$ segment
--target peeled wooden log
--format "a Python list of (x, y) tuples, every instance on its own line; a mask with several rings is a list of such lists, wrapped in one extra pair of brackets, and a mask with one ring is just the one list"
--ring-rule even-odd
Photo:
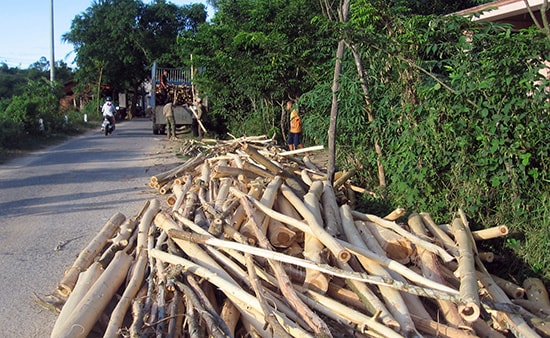
[(172, 204), (172, 211), (180, 210), (179, 209), (184, 200), (187, 193), (190, 189), (193, 183), (192, 175), (188, 175), (185, 180), (185, 182), (183, 185), (179, 184), (175, 185), (174, 193), (176, 197), (176, 201), (175, 199), (173, 206)]
[(137, 254), (138, 256), (132, 271), (129, 282), (126, 286), (120, 300), (118, 302), (111, 315), (104, 337), (118, 337), (119, 331), (122, 327), (124, 318), (132, 302), (140, 289), (144, 279), (147, 266), (147, 256), (146, 251), (141, 251)]
[(536, 302), (526, 299), (513, 299), (512, 301), (513, 303), (521, 306), (527, 310), (528, 311), (534, 314), (534, 315), (543, 319), (550, 319), (550, 307), (546, 307), (542, 306)]
[(266, 168), (266, 170), (275, 175), (280, 175), (284, 170), (277, 164), (267, 158), (263, 155), (256, 149), (248, 144), (244, 143), (241, 147), (242, 151), (243, 149), (247, 155), (249, 155), (252, 160)]
[(490, 252), (478, 252), (478, 255), (481, 260), (488, 263), (492, 263), (494, 261), (495, 257), (494, 253)]
[(138, 227), (138, 233), (137, 244), (136, 251), (137, 249), (136, 255), (139, 255), (139, 252), (147, 248), (147, 238), (150, 227), (155, 216), (160, 210), (160, 202), (156, 199), (151, 199), (149, 204), (147, 210), (143, 216)]
[(328, 233), (326, 231), (318, 222), (313, 213), (305, 207), (304, 203), (293, 193), (289, 187), (283, 184), (281, 187), (282, 194), (288, 199), (307, 222), (311, 231), (317, 238), (321, 242), (331, 251), (335, 258), (342, 262), (347, 262), (351, 257), (350, 253)]
[[(366, 307), (373, 306), (378, 311), (383, 314), (385, 311), (389, 311), (398, 324), (398, 326), (385, 322), (384, 314), (381, 317), (383, 323), (397, 331), (401, 332), (405, 337), (415, 333), (415, 328), (406, 305), (398, 290), (380, 285), (379, 289), (386, 305), (380, 304), (371, 301), (372, 297), (378, 300), (374, 294), (368, 289), (361, 289), (361, 285), (357, 284), (355, 286), (357, 289), (369, 303)], [(366, 244), (362, 241), (361, 236), (354, 223), (350, 208), (347, 204), (340, 207), (340, 214), (343, 228), (346, 239), (351, 243), (357, 246), (367, 248)], [(364, 257), (358, 257), (358, 259), (364, 269), (371, 274), (391, 279), (391, 275), (379, 264), (371, 260)]]
[[(184, 271), (188, 271), (200, 277), (208, 279), (211, 283), (215, 285), (230, 299), (239, 307), (242, 316), (251, 319), (255, 318), (256, 323), (255, 328), (266, 337), (271, 337), (271, 334), (264, 329), (263, 324), (259, 324), (261, 319), (263, 323), (260, 305), (255, 297), (246, 292), (237, 284), (228, 280), (202, 266), (178, 256), (171, 255), (157, 249), (153, 249), (150, 253), (153, 257), (160, 259), (168, 263), (181, 266)], [(301, 328), (294, 325), (285, 318), (280, 316), (275, 310), (274, 313), (279, 321), (288, 332), (293, 335), (305, 337), (313, 337)]]
[(479, 318), (480, 312), (480, 307), (479, 292), (477, 282), (473, 249), (473, 244), (466, 228), (460, 218), (455, 218), (452, 223), (452, 230), (459, 249), (458, 270), (460, 281), (460, 289), (461, 303), (458, 308), (459, 312), (465, 321), (474, 322)]
[[(338, 240), (338, 243), (357, 255), (362, 255), (372, 259), (389, 269), (397, 271), (408, 279), (428, 288), (432, 288), (431, 290), (416, 288), (412, 285), (404, 285), (400, 283), (387, 283), (383, 281), (375, 276), (364, 276), (364, 274), (357, 274), (337, 271), (333, 268), (327, 266), (317, 267), (309, 262), (284, 256), (277, 258), (282, 261), (293, 264), (314, 268), (321, 269), (320, 271), (345, 278), (354, 278), (366, 282), (381, 285), (392, 285), (397, 288), (403, 288), (401, 290), (428, 297), (440, 297), (454, 301), (458, 301), (458, 292), (455, 290), (440, 284), (431, 281), (421, 276), (402, 265), (388, 258), (357, 247), (343, 241)], [(306, 233), (313, 233), (311, 228), (304, 223), (286, 215), (275, 211), (264, 206), (258, 201), (235, 189), (231, 189), (232, 194), (239, 198), (245, 196), (259, 209), (271, 217), (296, 228)], [(209, 239), (209, 242), (223, 247), (227, 244), (214, 239)], [(248, 248), (240, 248), (243, 250), (248, 250)]]
[(398, 207), (389, 214), (384, 217), (385, 220), (391, 221), (395, 221), (404, 215), (406, 211), (404, 208)]
[(453, 239), (443, 230), (436, 224), (428, 213), (420, 213), (426, 227), (429, 231), (437, 240), (440, 244), (450, 252), (453, 256), (458, 257), (458, 249)]
[(233, 303), (229, 299), (225, 299), (222, 308), (220, 315), (222, 319), (226, 324), (229, 330), (230, 336), (233, 337), (235, 336), (235, 329), (238, 323), (240, 317), (240, 313)]
[[(317, 181), (310, 188), (309, 192), (304, 197), (304, 205), (309, 211), (309, 219), (323, 229), (323, 221), (319, 209), (319, 201), (323, 186), (321, 182)], [(315, 263), (320, 264), (325, 263), (322, 257), (322, 253), (325, 247), (321, 241), (315, 235), (305, 234), (304, 250), (303, 253), (304, 257)], [(318, 270), (306, 269), (306, 274), (304, 282), (304, 286), (322, 293), (326, 292), (328, 288), (328, 278), (319, 271)], [(306, 216), (303, 217), (307, 219)]]
[(198, 155), (189, 159), (184, 163), (174, 168), (159, 174), (155, 175), (150, 178), (150, 182), (156, 183), (168, 180), (176, 177), (180, 174), (187, 171), (191, 171), (197, 166), (203, 162), (207, 154), (202, 153)]
[(158, 227), (165, 231), (172, 239), (192, 260), (201, 265), (216, 273), (220, 276), (230, 281), (234, 282), (233, 278), (214, 260), (200, 248), (197, 244), (175, 238), (170, 235), (170, 230), (180, 230), (179, 228), (171, 218), (163, 212), (159, 212), (155, 217), (154, 221), (157, 227)]
[(258, 177), (254, 171), (246, 169), (234, 167), (226, 166), (218, 166), (213, 169), (211, 175), (212, 179), (217, 179), (227, 177), (233, 177), (238, 178), (240, 177), (241, 182), (243, 179), (252, 180)]
[(473, 238), (476, 240), (487, 240), (505, 236), (507, 236), (509, 232), (508, 228), (505, 224), (500, 226), (494, 227), (481, 230), (473, 231), (472, 232)]
[(456, 259), (448, 253), (442, 248), (436, 245), (421, 239), (415, 236), (398, 226), (395, 222), (389, 221), (377, 216), (353, 211), (353, 215), (355, 219), (363, 220), (372, 222), (387, 229), (389, 229), (399, 234), (417, 246), (422, 246), (427, 250), (436, 254), (440, 257), (446, 262)]
[(97, 320), (98, 320), (108, 304), (116, 293), (126, 277), (129, 268), (132, 262), (132, 257), (121, 251), (119, 251), (112, 262), (88, 291), (83, 299), (76, 306), (77, 310), (70, 315), (60, 328), (61, 337), (85, 337), (89, 334)]
[(371, 222), (365, 221), (365, 225), (369, 228), (370, 232), (374, 235), (378, 242), (386, 253), (388, 257), (400, 263), (405, 265), (409, 263), (412, 255), (414, 254), (414, 249), (413, 244), (402, 236), (388, 229), (379, 226)]
[(356, 171), (355, 170), (352, 170), (344, 172), (336, 178), (336, 176), (335, 175), (335, 180), (333, 184), (334, 188), (334, 189), (338, 189), (340, 186), (344, 185), (344, 183), (356, 174)]
[(550, 308), (550, 302), (548, 292), (544, 284), (540, 279), (536, 278), (528, 278), (523, 281), (523, 286), (526, 292), (527, 299), (537, 304), (543, 308)]
[(58, 285), (58, 291), (61, 295), (68, 296), (76, 283), (80, 272), (85, 270), (90, 266), (94, 259), (103, 249), (106, 245), (107, 241), (111, 238), (121, 224), (125, 221), (126, 217), (122, 213), (118, 212), (112, 216), (103, 227), (81, 252), (79, 254), (76, 260), (70, 268), (65, 273), (62, 279)]
[[(421, 247), (418, 248), (419, 262), (423, 275), (428, 278), (434, 281), (445, 285), (447, 283), (443, 276), (441, 275), (438, 262), (434, 254), (427, 251)], [(436, 300), (443, 316), (449, 325), (455, 328), (465, 327), (465, 324), (458, 312), (457, 306), (451, 302), (443, 300)], [(423, 219), (419, 214), (414, 213), (409, 216), (408, 223), (410, 228), (413, 233), (421, 237), (428, 237)]]
[(524, 297), (526, 290), (518, 285), (514, 284), (514, 283), (497, 276), (492, 274), (491, 276), (493, 279), (502, 290), (510, 297), (514, 299), (519, 299), (524, 298)]
[(251, 172), (255, 174), (255, 177), (261, 177), (269, 179), (274, 179), (272, 178), (278, 175), (278, 174), (267, 170), (253, 163), (249, 162), (243, 162), (243, 169)]
[[(527, 323), (520, 314), (511, 313), (497, 312), (492, 315), (496, 321), (505, 323), (507, 329), (511, 331), (516, 337), (540, 337)], [(476, 265), (480, 273), (478, 278), (480, 283), (487, 291), (492, 300), (495, 302), (507, 304), (512, 304), (512, 303), (503, 290), (496, 284), (479, 258), (476, 255)]]
[(322, 206), (323, 219), (325, 220), (326, 228), (327, 232), (332, 236), (336, 237), (343, 232), (342, 225), (342, 218), (341, 220), (339, 209), (334, 190), (329, 180), (323, 182), (323, 190), (321, 198)]
[(73, 291), (70, 294), (57, 318), (51, 333), (51, 337), (54, 338), (61, 336), (62, 332), (60, 330), (67, 321), (67, 320), (72, 313), (78, 310), (77, 307), (78, 303), (83, 299), (87, 292), (95, 283), (103, 271), (103, 269), (99, 263), (93, 263), (87, 270), (82, 272), (79, 276)]
[(287, 156), (299, 154), (307, 153), (315, 151), (323, 150), (325, 146), (321, 145), (316, 145), (318, 146), (313, 146), (289, 151), (285, 151), (277, 153), (278, 156)]
[[(316, 334), (331, 336), (330, 331), (325, 322), (300, 301), (295, 291), (291, 286), (291, 283), (283, 268), (279, 262), (270, 260), (268, 261), (276, 276), (279, 282), (279, 287), (281, 292), (292, 307)], [(272, 250), (272, 248), (264, 234), (256, 223), (252, 220), (251, 224), (255, 236), (258, 240), (260, 247), (267, 250)], [(251, 203), (243, 197), (241, 200), (249, 218), (253, 219)], [(249, 270), (254, 269), (253, 265), (247, 264)], [(269, 313), (264, 310), (266, 317)], [(279, 326), (275, 325), (274, 330)], [(259, 293), (258, 289), (255, 293)]]
[(402, 337), (402, 336), (390, 328), (378, 322), (374, 319), (365, 315), (334, 300), (312, 290), (308, 290), (301, 294), (303, 300), (310, 306), (321, 312), (327, 316), (338, 321), (342, 321), (343, 319), (355, 324), (357, 328), (364, 330), (366, 329), (374, 336), (378, 335), (389, 338), (394, 337)]
[(276, 220), (269, 219), (268, 235), (270, 243), (274, 246), (278, 248), (286, 248), (290, 247), (297, 237), (296, 232), (292, 230), (287, 227), (282, 223)]

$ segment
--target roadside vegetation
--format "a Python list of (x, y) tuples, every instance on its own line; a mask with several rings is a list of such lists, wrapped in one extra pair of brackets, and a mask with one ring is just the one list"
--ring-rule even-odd
[[(148, 77), (153, 60), (165, 67), (194, 67), (197, 92), (208, 97), (209, 111), (217, 137), (266, 134), (284, 142), (288, 121), (287, 113), (282, 109), (286, 100), (297, 99), (303, 119), (306, 145), (329, 144), (331, 111), (337, 98), (336, 163), (340, 170), (355, 170), (357, 184), (376, 193), (377, 198), (367, 194), (361, 202), (366, 211), (388, 211), (399, 206), (411, 212), (428, 212), (439, 222), (449, 219), (462, 207), (475, 230), (505, 224), (513, 233), (507, 238), (486, 243), (486, 249), (506, 257), (502, 273), (519, 276), (528, 274), (550, 279), (550, 188), (549, 80), (541, 74), (549, 48), (548, 27), (536, 26), (518, 31), (505, 24), (483, 23), (447, 14), (479, 4), (484, 1), (432, 2), (429, 8), (420, 1), (351, 1), (349, 19), (339, 20), (338, 8), (313, 0), (267, 1), (245, 0), (211, 2), (217, 12), (208, 22), (204, 5), (176, 6), (162, 1), (147, 5), (135, 0), (112, 0), (95, 3), (84, 13), (73, 20), (72, 30), (64, 36), (77, 52), (77, 80), (98, 87), (102, 83), (111, 83), (119, 89), (130, 88), (136, 93), (142, 81)], [(16, 117), (15, 107), (24, 107), (34, 122), (38, 112), (52, 115), (51, 131), (64, 128), (55, 111), (33, 101), (37, 88), (17, 93), (19, 99), (0, 103), (0, 124), (15, 134), (6, 138), (2, 128), (2, 145), (35, 127)], [(336, 61), (342, 61), (337, 88), (333, 84)], [(342, 58), (335, 58), (339, 41), (346, 42)], [(105, 15), (115, 18), (106, 25), (96, 25)], [(109, 49), (106, 45), (116, 45), (116, 51)], [(46, 89), (40, 100), (49, 97)]]

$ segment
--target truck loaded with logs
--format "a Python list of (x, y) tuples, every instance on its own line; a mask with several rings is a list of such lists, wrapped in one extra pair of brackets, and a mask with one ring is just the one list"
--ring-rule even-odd
[[(151, 98), (152, 115), (151, 115), (153, 134), (157, 135), (165, 133), (166, 125), (166, 119), (162, 113), (164, 105), (169, 102), (173, 104), (174, 119), (176, 124), (176, 128), (191, 127), (193, 113), (191, 109), (193, 102), (193, 93), (191, 80), (191, 71), (180, 68), (170, 68), (158, 67), (156, 62), (152, 66), (151, 79), (152, 84), (150, 96)], [(166, 88), (161, 83), (165, 82)], [(165, 77), (163, 81), (163, 73)]]

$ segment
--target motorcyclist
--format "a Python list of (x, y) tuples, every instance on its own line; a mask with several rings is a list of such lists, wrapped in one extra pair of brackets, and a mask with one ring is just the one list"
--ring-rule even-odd
[(106, 100), (101, 109), (103, 117), (108, 119), (111, 124), (113, 131), (115, 128), (115, 108), (110, 97), (107, 97)]

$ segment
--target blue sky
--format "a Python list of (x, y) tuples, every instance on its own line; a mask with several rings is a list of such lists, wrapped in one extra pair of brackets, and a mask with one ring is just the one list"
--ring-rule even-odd
[[(51, 39), (50, 35), (51, 29), (50, 6), (52, 0), (3, 0), (0, 12), (0, 63), (5, 63), (10, 67), (26, 68), (37, 61), (43, 56), (49, 60), (51, 53)], [(93, 0), (54, 0), (54, 52), (56, 61), (63, 60), (71, 67), (76, 67), (72, 64), (74, 57), (72, 45), (61, 41), (61, 36), (69, 31), (72, 20), (77, 15), (85, 11), (92, 4)], [(203, 0), (171, 0), (170, 2), (179, 5), (185, 5), (195, 3), (207, 3)], [(213, 10), (209, 8), (209, 19)], [(146, 3), (150, 2), (146, 0), (141, 0)]]

